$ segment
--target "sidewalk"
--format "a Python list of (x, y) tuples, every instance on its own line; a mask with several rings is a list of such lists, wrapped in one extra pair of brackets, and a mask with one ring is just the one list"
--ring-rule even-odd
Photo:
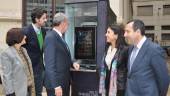
[(0, 96), (6, 96), (2, 94), (4, 94), (4, 91), (1, 84), (0, 85)]
[[(42, 96), (47, 96), (46, 91), (45, 93), (45, 89), (42, 94)], [(169, 88), (167, 96), (170, 96), (170, 85)], [(1, 96), (1, 95), (0, 94), (0, 96)]]
[[(0, 85), (0, 96), (6, 96), (2, 94), (5, 94), (3, 92), (2, 85)], [(44, 88), (42, 95), (43, 96), (47, 96), (47, 95)], [(170, 96), (170, 85), (169, 88), (167, 96)]]
[[(0, 85), (0, 96), (6, 96), (4, 94), (4, 90), (1, 84)], [(45, 89), (43, 89), (43, 91), (42, 96), (47, 96)]]

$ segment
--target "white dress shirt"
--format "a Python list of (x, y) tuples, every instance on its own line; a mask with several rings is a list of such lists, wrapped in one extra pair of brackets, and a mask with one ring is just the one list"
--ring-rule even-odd
[(36, 33), (36, 34), (40, 34), (41, 28), (39, 28), (34, 24), (32, 23), (33, 28)]
[(117, 50), (117, 48), (112, 48), (112, 46), (109, 46), (105, 59), (106, 64), (106, 66), (107, 64), (109, 71), (111, 66), (112, 60), (114, 57)]

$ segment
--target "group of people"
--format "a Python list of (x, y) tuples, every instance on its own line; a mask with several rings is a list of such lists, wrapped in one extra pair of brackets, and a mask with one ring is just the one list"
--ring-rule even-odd
[(1, 63), (0, 61), (1, 66), (0, 70), (2, 71), (1, 77), (2, 79), (2, 83), (4, 87), (6, 96), (42, 96), (43, 85), (45, 86), (48, 96), (69, 96), (70, 72), (70, 66), (78, 70), (80, 65), (72, 62), (70, 52), (66, 43), (63, 38), (63, 34), (66, 32), (68, 25), (68, 21), (66, 16), (62, 13), (58, 13), (54, 16), (53, 21), (53, 29), (48, 31), (43, 27), (47, 19), (47, 11), (41, 8), (33, 9), (31, 14), (32, 24), (29, 25), (23, 28), (13, 28), (8, 31), (6, 37), (6, 42), (9, 47), (1, 53), (0, 57)]
[[(167, 96), (167, 93), (169, 85), (170, 79), (168, 75), (168, 71), (166, 63), (165, 54), (164, 50), (157, 44), (149, 40), (145, 35), (145, 24), (140, 20), (131, 20), (126, 24), (124, 28), (123, 27), (114, 25), (115, 26), (109, 26), (106, 33), (106, 38), (107, 44), (106, 49), (107, 49), (103, 58), (102, 62), (99, 66), (100, 79), (99, 82), (99, 93), (103, 96)], [(127, 45), (126, 41), (131, 44)]]
[[(6, 41), (9, 47), (5, 51), (1, 53), (0, 57), (0, 61), (2, 73), (1, 76), (5, 91), (6, 96), (42, 96), (42, 90), (44, 85), (48, 96), (69, 96), (70, 84), (70, 67), (74, 68), (75, 70), (79, 70), (80, 65), (72, 61), (70, 51), (68, 46), (63, 37), (64, 34), (67, 30), (69, 24), (67, 16), (63, 13), (56, 13), (53, 18), (53, 28), (47, 31), (43, 26), (47, 20), (47, 11), (41, 8), (34, 8), (31, 14), (32, 24), (29, 25), (23, 28), (12, 28), (7, 32)], [(166, 96), (169, 85), (169, 79), (164, 52), (160, 46), (152, 42), (145, 37), (145, 27), (144, 23), (140, 20), (133, 20), (128, 22), (124, 28), (118, 25), (108, 26), (106, 34), (106, 51), (103, 57), (102, 63), (98, 64), (99, 82), (99, 94), (102, 96)], [(126, 43), (127, 41), (131, 43), (131, 46)]]

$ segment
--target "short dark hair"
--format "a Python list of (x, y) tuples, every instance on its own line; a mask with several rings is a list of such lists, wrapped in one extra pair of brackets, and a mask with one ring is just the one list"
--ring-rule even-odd
[(6, 38), (6, 42), (8, 46), (12, 46), (16, 44), (21, 43), (24, 37), (24, 34), (21, 33), (21, 28), (11, 28), (7, 33)]
[(36, 8), (32, 10), (31, 17), (33, 23), (36, 23), (36, 18), (40, 19), (44, 13), (47, 13), (47, 11), (42, 8)]
[(114, 34), (118, 35), (118, 38), (117, 38), (115, 47), (118, 48), (120, 48), (127, 45), (126, 41), (125, 40), (124, 33), (124, 29), (123, 25), (111, 25), (107, 28), (110, 28), (114, 33)]
[(127, 23), (127, 24), (133, 22), (133, 30), (135, 31), (139, 29), (141, 31), (141, 35), (145, 35), (145, 25), (143, 21), (138, 19), (134, 19), (136, 20), (132, 20)]

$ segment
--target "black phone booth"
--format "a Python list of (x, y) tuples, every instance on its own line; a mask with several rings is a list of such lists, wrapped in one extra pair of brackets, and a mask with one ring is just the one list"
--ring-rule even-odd
[(97, 68), (101, 63), (102, 58), (105, 50), (105, 34), (107, 27), (108, 21), (107, 23), (108, 17), (108, 0), (65, 0), (65, 12), (68, 17), (69, 21), (69, 26), (68, 31), (65, 35), (65, 39), (71, 51), (72, 59), (73, 59), (80, 64), (80, 70), (78, 71), (73, 70), (75, 69), (71, 69), (72, 73), (71, 92), (71, 96), (98, 96), (98, 91), (99, 77), (97, 72)]

